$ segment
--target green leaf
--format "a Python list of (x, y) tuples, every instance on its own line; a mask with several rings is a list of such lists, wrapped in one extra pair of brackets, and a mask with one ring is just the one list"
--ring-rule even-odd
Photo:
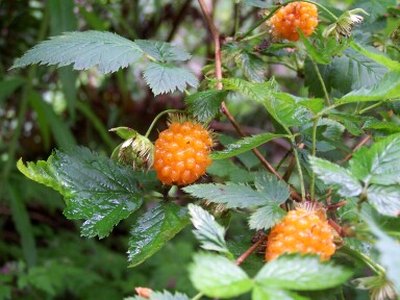
[(350, 45), (354, 50), (369, 58), (382, 65), (383, 65), (390, 70), (395, 71), (400, 71), (400, 63), (397, 61), (395, 61), (386, 56), (383, 52), (377, 51), (375, 48), (371, 47), (365, 48), (353, 41)]
[(6, 99), (26, 81), (21, 77), (12, 77), (10, 78), (5, 78), (4, 80), (0, 81), (0, 103), (1, 103)]
[(242, 50), (236, 54), (234, 57), (235, 62), (242, 71), (244, 75), (249, 81), (256, 82), (262, 82), (265, 80), (266, 66), (263, 60), (257, 56), (251, 53)]
[(400, 97), (400, 71), (386, 73), (381, 80), (374, 85), (355, 90), (343, 96), (343, 97), (336, 101), (338, 103), (347, 103), (367, 101), (384, 101)]
[(271, 202), (279, 205), (285, 202), (288, 198), (290, 194), (289, 188), (287, 184), (282, 180), (277, 179), (276, 177), (271, 174), (265, 172), (261, 172), (257, 174), (254, 182), (256, 189), (264, 195), (267, 200)]
[(210, 201), (216, 203), (225, 204), (229, 208), (247, 208), (262, 205), (268, 203), (264, 196), (260, 193), (254, 190), (250, 187), (246, 185), (236, 184), (229, 182), (226, 184), (216, 184), (212, 183), (208, 184), (195, 184), (186, 187), (182, 189), (194, 197)]
[(130, 263), (129, 267), (134, 267), (143, 262), (162, 248), (166, 242), (171, 239), (189, 223), (189, 217), (185, 208), (182, 208), (172, 203), (167, 204), (158, 204), (143, 215), (139, 217), (133, 226), (130, 234), (128, 254), (128, 258)]
[(324, 183), (328, 185), (332, 184), (338, 187), (338, 193), (343, 196), (347, 197), (356, 196), (360, 194), (362, 190), (362, 187), (359, 181), (354, 177), (350, 171), (330, 162), (326, 160), (311, 156), (310, 155), (309, 159), (311, 166), (313, 170)]
[(225, 239), (225, 228), (216, 222), (214, 217), (209, 213), (199, 206), (193, 204), (189, 204), (188, 207), (192, 222), (194, 227), (197, 228), (193, 232), (199, 242), (200, 242), (203, 249), (216, 251), (226, 253), (230, 253), (227, 247)]
[(36, 163), (28, 163), (26, 167), (20, 159), (17, 165), (20, 171), (29, 178), (52, 188), (61, 193), (65, 197), (66, 206), (64, 213), (68, 219), (81, 219), (85, 220), (82, 226), (82, 235), (86, 237), (98, 236), (102, 238), (107, 236), (115, 225), (127, 217), (142, 205), (143, 191), (140, 186), (146, 186), (150, 180), (144, 173), (135, 172), (131, 169), (123, 167), (106, 157), (92, 152), (86, 148), (76, 147), (66, 151), (55, 151), (46, 161), (40, 161)]
[(48, 40), (42, 42), (26, 52), (22, 57), (15, 62), (12, 68), (24, 67), (33, 64), (40, 64), (66, 66), (72, 64), (74, 69), (79, 70), (85, 70), (97, 66), (100, 72), (105, 73), (114, 72), (121, 68), (125, 68), (130, 64), (136, 62), (143, 54), (142, 50), (133, 42), (116, 34), (108, 32), (92, 31), (87, 31), (83, 32), (68, 32), (58, 36), (53, 37)]
[(153, 291), (155, 292), (152, 292), (149, 299), (152, 300), (189, 300), (189, 298), (187, 295), (177, 292), (174, 294), (171, 293), (167, 291), (159, 292)]
[(386, 185), (400, 184), (400, 178), (399, 174), (400, 170), (400, 134), (394, 134), (373, 144), (369, 149), (365, 148), (361, 148), (359, 151), (355, 152), (349, 163), (351, 172), (359, 179), (363, 181), (367, 184), (372, 183)]
[[(337, 97), (358, 89), (365, 87), (369, 87), (379, 82), (387, 71), (385, 67), (351, 49), (348, 49), (343, 52), (343, 55), (336, 57), (327, 65), (317, 65), (325, 83), (328, 92)], [(305, 68), (305, 83), (309, 88), (310, 93), (314, 96), (319, 97), (323, 97), (324, 93), (315, 71), (310, 61), (306, 61)]]
[(154, 94), (155, 95), (174, 92), (175, 90), (184, 91), (188, 85), (196, 88), (198, 85), (198, 81), (196, 77), (189, 71), (183, 68), (168, 64), (155, 63), (151, 62), (153, 63), (149, 63), (144, 72), (144, 78)]
[(285, 255), (266, 264), (255, 277), (255, 282), (264, 287), (271, 287), (294, 290), (308, 290), (308, 291), (325, 289), (334, 287), (343, 283), (352, 276), (352, 272), (340, 266), (336, 266), (331, 263), (321, 263), (318, 257), (311, 256)]
[(227, 91), (213, 90), (206, 90), (208, 91), (203, 91), (192, 94), (185, 98), (185, 101), (191, 114), (193, 114), (200, 122), (205, 122), (215, 117), (219, 113), (220, 105), (224, 100), (227, 94)]
[(249, 221), (249, 228), (257, 230), (262, 230), (260, 229), (266, 230), (274, 226), (285, 216), (285, 212), (278, 204), (274, 203), (268, 203), (268, 204), (258, 209), (250, 216)]
[(400, 185), (396, 185), (386, 186), (378, 185), (372, 184), (374, 185), (369, 186), (367, 190), (367, 196), (368, 200), (377, 210), (379, 212), (384, 215), (391, 216), (395, 217), (400, 216)]
[(212, 153), (211, 158), (216, 160), (220, 159), (224, 159), (236, 156), (240, 154), (244, 153), (253, 149), (276, 138), (286, 137), (286, 135), (280, 134), (265, 133), (243, 138), (237, 142), (233, 144), (228, 145), (224, 150)]
[(390, 6), (395, 6), (396, 4), (396, 0), (358, 0), (353, 3), (353, 7), (358, 7), (363, 9), (369, 13), (369, 17), (367, 19), (366, 17), (366, 22), (371, 22), (369, 23), (375, 22), (378, 18), (383, 16), (387, 11)]
[(20, 190), (12, 183), (8, 181), (7, 188), (8, 192), (10, 201), (10, 206), (13, 220), (16, 229), (19, 235), (23, 254), (28, 267), (32, 267), (36, 264), (37, 256), (37, 252), (33, 227), (31, 223), (27, 208), (25, 204)]
[(189, 53), (182, 49), (165, 42), (150, 40), (135, 40), (136, 45), (141, 48), (143, 52), (144, 52), (149, 56), (154, 59), (161, 62), (184, 61), (190, 60), (191, 56)]
[(194, 256), (194, 262), (190, 267), (190, 276), (192, 283), (195, 287), (198, 290), (208, 297), (227, 298), (238, 296), (251, 290), (253, 284), (251, 280), (243, 270), (233, 262), (222, 256), (211, 254), (201, 253)]
[(245, 5), (252, 6), (260, 8), (268, 8), (272, 6), (274, 4), (272, 0), (243, 0), (243, 4)]
[(398, 294), (400, 294), (400, 245), (398, 241), (392, 238), (383, 231), (371, 220), (366, 220), (373, 234), (377, 237), (377, 241), (375, 246), (380, 253), (380, 259), (381, 264), (385, 267), (386, 273), (387, 278), (392, 281)]
[(255, 285), (255, 286), (252, 293), (252, 300), (303, 300), (310, 299), (285, 290), (276, 289), (268, 287), (258, 286), (260, 285)]

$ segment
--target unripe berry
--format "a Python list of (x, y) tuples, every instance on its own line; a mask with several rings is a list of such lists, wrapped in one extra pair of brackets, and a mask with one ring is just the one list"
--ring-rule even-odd
[(267, 239), (267, 248), (265, 256), (267, 261), (272, 260), (285, 253), (318, 254), (322, 260), (329, 260), (336, 250), (336, 246), (334, 242), (335, 233), (333, 228), (329, 225), (324, 215), (319, 211), (314, 211), (301, 208), (295, 210), (289, 211), (280, 223), (273, 227)]
[(169, 128), (161, 132), (155, 144), (154, 168), (160, 181), (165, 184), (170, 185), (174, 184), (181, 185), (186, 185), (192, 183), (205, 174), (207, 167), (211, 164), (211, 160), (209, 156), (213, 142), (210, 132), (198, 123), (190, 121), (181, 121), (177, 120), (170, 123)]
[(310, 36), (314, 31), (318, 24), (318, 12), (317, 7), (313, 4), (306, 2), (293, 2), (279, 9), (271, 18), (268, 23), (270, 25), (272, 33), (274, 37), (279, 38), (286, 39), (290, 41), (297, 41), (299, 38), (298, 30), (302, 31), (305, 36)]

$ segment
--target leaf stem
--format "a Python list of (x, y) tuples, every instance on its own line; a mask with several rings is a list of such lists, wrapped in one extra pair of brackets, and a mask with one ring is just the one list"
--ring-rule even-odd
[(203, 294), (204, 293), (199, 292), (201, 293), (196, 294), (195, 296), (190, 299), (192, 300), (198, 300), (202, 298)]
[(164, 111), (163, 111), (156, 116), (149, 127), (146, 133), (145, 132), (145, 137), (148, 138), (152, 130), (159, 119), (164, 115), (169, 113), (182, 112), (182, 113), (185, 111), (178, 109), (168, 109)]
[(300, 162), (296, 145), (294, 138), (293, 136), (291, 139), (293, 150), (294, 156), (296, 161), (296, 165), (298, 170), (300, 182), (301, 194), (301, 198), (303, 202), (305, 199), (305, 189), (303, 173), (302, 171)]
[(361, 115), (362, 114), (369, 110), (379, 106), (383, 104), (384, 103), (386, 102), (384, 101), (380, 101), (364, 108), (357, 112), (356, 113)]
[(310, 57), (310, 59), (313, 65), (315, 71), (322, 87), (324, 93), (325, 99), (325, 103), (328, 107), (329, 106), (331, 105), (328, 91), (327, 90), (326, 86), (323, 79), (319, 69), (318, 66), (314, 60)]
[(378, 275), (383, 276), (384, 276), (386, 272), (384, 268), (382, 266), (375, 262), (368, 256), (347, 246), (344, 246), (340, 248), (341, 252), (342, 252), (354, 258), (356, 258), (361, 261), (365, 264)]
[[(320, 118), (318, 118), (313, 121), (312, 136), (312, 144), (311, 155), (315, 157), (316, 153), (317, 130), (319, 119)], [(314, 200), (315, 196), (315, 177), (316, 177), (314, 172), (313, 171), (311, 175), (310, 188), (310, 192), (311, 200)]]
[(258, 248), (262, 243), (265, 239), (265, 236), (263, 236), (259, 238), (259, 240), (255, 243), (240, 256), (236, 261), (236, 265), (241, 265), (252, 253), (258, 249)]

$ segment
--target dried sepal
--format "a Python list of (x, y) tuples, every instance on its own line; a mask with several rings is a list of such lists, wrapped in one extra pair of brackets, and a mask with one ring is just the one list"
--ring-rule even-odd
[(120, 137), (125, 139), (125, 141), (115, 148), (111, 157), (124, 164), (131, 165), (135, 170), (140, 169), (149, 170), (153, 166), (154, 160), (154, 146), (152, 142), (146, 137), (141, 135), (136, 131), (130, 128), (126, 127), (119, 127), (109, 130), (117, 133)]
[(352, 284), (353, 284), (359, 289), (368, 290), (370, 294), (370, 300), (393, 300), (397, 299), (396, 291), (392, 283), (383, 276), (371, 276), (367, 277), (359, 278), (352, 280)]
[(352, 10), (347, 11), (340, 16), (335, 23), (330, 25), (324, 30), (323, 35), (326, 38), (330, 36), (335, 36), (336, 40), (340, 40), (343, 37), (347, 38), (351, 36), (352, 29), (356, 24), (360, 24), (365, 18), (359, 14), (369, 15), (366, 11), (360, 8), (357, 8)]

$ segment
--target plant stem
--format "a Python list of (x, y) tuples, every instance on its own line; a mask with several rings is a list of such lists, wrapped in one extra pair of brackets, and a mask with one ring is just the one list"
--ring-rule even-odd
[(298, 170), (300, 182), (301, 194), (301, 198), (303, 202), (305, 199), (305, 189), (303, 173), (302, 171), (300, 162), (296, 145), (294, 138), (292, 137), (291, 141), (292, 143), (293, 151), (296, 162), (296, 165)]
[(201, 293), (196, 294), (195, 296), (190, 299), (192, 300), (197, 300), (201, 299), (201, 298), (203, 295), (203, 293), (199, 292)]
[(260, 246), (265, 239), (264, 237), (260, 237), (258, 241), (255, 243), (240, 256), (236, 261), (236, 265), (240, 265)]
[(384, 276), (386, 272), (384, 268), (382, 266), (375, 262), (368, 256), (358, 251), (354, 250), (347, 246), (340, 247), (340, 251), (354, 258), (356, 258), (363, 262), (372, 270), (378, 275), (383, 276)]
[(378, 102), (366, 107), (363, 109), (357, 112), (357, 114), (362, 114), (369, 110), (379, 106), (383, 104), (384, 103), (386, 102), (384, 101), (380, 101)]
[[(261, 19), (255, 24), (247, 31), (241, 36), (237, 39), (240, 40), (242, 40), (249, 35), (257, 28), (263, 24), (274, 15), (274, 13), (283, 5), (279, 5), (277, 6), (271, 10), (271, 12), (265, 17)], [(290, 2), (292, 2), (291, 0)]]
[[(317, 139), (316, 139), (318, 123), (319, 122), (319, 118), (318, 118), (313, 121), (312, 136), (312, 144), (311, 155), (314, 156), (316, 155), (316, 143)], [(315, 196), (315, 174), (313, 171), (311, 175), (310, 188), (310, 192), (311, 200), (314, 200)]]
[[(220, 43), (219, 32), (214, 23), (211, 17), (211, 13), (209, 12), (204, 0), (198, 0), (202, 11), (214, 40), (215, 62), (215, 76), (217, 80), (217, 90), (223, 90), (222, 79), (222, 67), (221, 50)], [(224, 102), (221, 102), (221, 111), (228, 119), (231, 123), (235, 129), (241, 136), (245, 136), (245, 134), (233, 116)], [(282, 179), (282, 177), (264, 157), (258, 149), (252, 149), (252, 151), (260, 161), (265, 168), (276, 176), (280, 179)]]
[(310, 59), (313, 65), (315, 71), (322, 87), (324, 93), (325, 99), (325, 103), (328, 107), (329, 106), (331, 105), (328, 91), (327, 90), (326, 86), (323, 79), (319, 69), (318, 66), (314, 60), (310, 57)]
[(156, 116), (149, 127), (146, 133), (145, 132), (145, 137), (148, 138), (152, 130), (159, 119), (164, 115), (169, 113), (182, 112), (182, 113), (184, 112), (183, 110), (175, 109), (168, 109), (164, 111), (163, 111)]

